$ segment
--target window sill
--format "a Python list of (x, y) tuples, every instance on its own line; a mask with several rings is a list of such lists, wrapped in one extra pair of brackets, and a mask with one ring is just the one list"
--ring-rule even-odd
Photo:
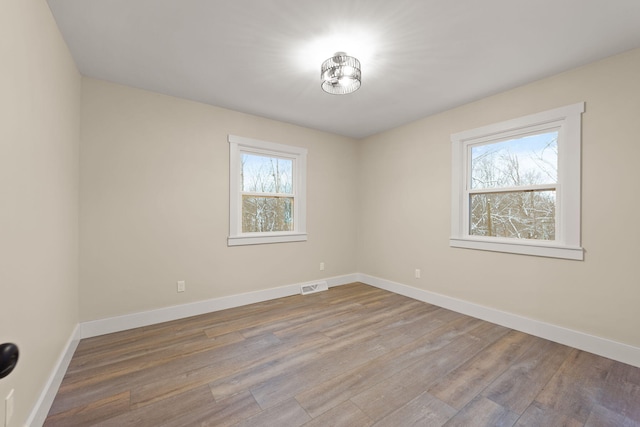
[(254, 234), (249, 234), (241, 236), (228, 236), (228, 246), (232, 246), (253, 245), (262, 244), (281, 243), (292, 242), (307, 241), (307, 233), (280, 233), (276, 234), (268, 233), (256, 233)]
[(454, 247), (517, 254), (575, 260), (584, 260), (584, 249), (580, 247), (572, 247), (552, 244), (544, 242), (526, 243), (517, 243), (506, 240), (498, 241), (490, 241), (483, 239), (459, 238), (450, 238), (450, 246)]

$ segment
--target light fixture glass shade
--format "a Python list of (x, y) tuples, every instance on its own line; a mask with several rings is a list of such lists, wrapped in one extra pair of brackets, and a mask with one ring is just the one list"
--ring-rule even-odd
[(354, 57), (348, 56), (343, 52), (337, 52), (333, 56), (322, 63), (321, 68), (322, 89), (326, 92), (332, 94), (346, 94), (356, 91), (361, 85), (361, 68), (360, 61)]

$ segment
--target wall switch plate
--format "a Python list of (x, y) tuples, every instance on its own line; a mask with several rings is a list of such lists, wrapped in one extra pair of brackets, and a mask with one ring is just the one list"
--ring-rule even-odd
[(186, 288), (186, 284), (185, 281), (178, 281), (177, 284), (177, 292), (185, 292)]
[(324, 262), (320, 262), (319, 269), (320, 271), (324, 271), (325, 269), (325, 264)]
[(11, 389), (11, 390), (5, 399), (5, 420), (4, 425), (5, 427), (9, 427), (11, 419), (13, 415), (14, 409), (14, 389)]
[(415, 278), (417, 279), (421, 278), (421, 270), (419, 269), (415, 269)]

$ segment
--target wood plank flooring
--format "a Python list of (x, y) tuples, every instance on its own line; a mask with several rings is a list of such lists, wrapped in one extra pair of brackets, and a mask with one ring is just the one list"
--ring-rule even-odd
[(355, 282), (312, 295), (294, 296), (80, 341), (44, 426), (364, 426), (594, 426), (640, 427), (640, 369)]

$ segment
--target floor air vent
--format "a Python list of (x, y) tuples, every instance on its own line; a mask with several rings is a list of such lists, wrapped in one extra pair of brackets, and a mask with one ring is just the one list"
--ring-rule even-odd
[(305, 284), (301, 285), (301, 294), (304, 295), (328, 290), (328, 287), (327, 282), (323, 281), (322, 282), (318, 282), (310, 284)]

